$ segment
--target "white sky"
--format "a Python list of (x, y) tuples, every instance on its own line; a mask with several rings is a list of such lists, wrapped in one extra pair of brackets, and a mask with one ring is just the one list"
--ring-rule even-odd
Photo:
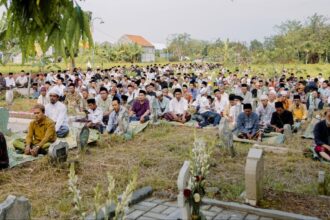
[(274, 26), (288, 19), (294, 19), (303, 20), (315, 13), (321, 14), (329, 17), (330, 13), (330, 0), (225, 0), (86, 0), (79, 3), (85, 10), (93, 11), (93, 17), (100, 17), (104, 20), (105, 24), (99, 24), (99, 20), (95, 20), (94, 39), (99, 42), (107, 41), (114, 42), (123, 34), (136, 34), (141, 35), (152, 42), (165, 43), (169, 35), (177, 33), (189, 33), (194, 38), (206, 40), (214, 40), (218, 38), (243, 41), (249, 41), (253, 39), (263, 40), (265, 36), (269, 36), (275, 33)]

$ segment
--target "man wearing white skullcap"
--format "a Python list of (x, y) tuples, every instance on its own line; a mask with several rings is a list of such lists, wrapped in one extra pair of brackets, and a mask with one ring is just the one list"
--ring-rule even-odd
[(261, 103), (260, 104), (256, 109), (256, 113), (258, 114), (259, 118), (260, 127), (264, 129), (267, 129), (270, 125), (270, 123), (273, 112), (275, 112), (275, 108), (271, 105), (268, 102), (268, 96), (266, 95), (261, 95), (260, 99)]
[(158, 112), (158, 116), (161, 118), (163, 118), (164, 114), (167, 114), (165, 113), (169, 112), (169, 105), (170, 99), (164, 96), (163, 95), (162, 91), (158, 91), (156, 92), (157, 102), (159, 107)]
[(50, 103), (45, 106), (45, 112), (46, 116), (47, 116), (55, 122), (55, 127), (56, 133), (59, 138), (63, 138), (64, 137), (69, 133), (68, 120), (67, 113), (67, 109), (65, 105), (59, 101), (60, 96), (61, 92), (58, 88), (54, 87), (50, 90), (49, 95), (50, 99)]

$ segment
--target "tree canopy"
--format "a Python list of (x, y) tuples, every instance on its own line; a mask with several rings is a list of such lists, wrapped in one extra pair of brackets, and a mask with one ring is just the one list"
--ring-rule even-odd
[(0, 6), (5, 6), (6, 10), (1, 20), (5, 21), (0, 29), (0, 40), (3, 42), (1, 46), (5, 46), (15, 38), (14, 44), (18, 44), (22, 53), (23, 61), (32, 56), (36, 56), (36, 47), (40, 47), (44, 53), (51, 47), (55, 48), (54, 55), (73, 58), (78, 51), (80, 41), (93, 47), (93, 42), (90, 27), (90, 14), (82, 10), (77, 1), (67, 0), (0, 0)]
[(269, 62), (284, 63), (296, 62), (305, 63), (328, 63), (330, 56), (330, 26), (329, 21), (325, 16), (314, 14), (306, 19), (304, 22), (293, 20), (289, 20), (275, 27), (278, 33), (272, 36), (265, 38), (263, 42), (258, 40), (253, 40), (249, 43), (243, 42), (236, 42), (218, 39), (211, 42), (192, 39), (190, 35), (186, 33), (173, 35), (169, 38), (168, 45), (169, 52), (178, 60), (183, 57), (189, 57), (193, 59), (201, 59), (206, 58), (210, 60), (219, 61), (225, 63), (244, 63), (248, 62), (257, 63), (265, 63)]

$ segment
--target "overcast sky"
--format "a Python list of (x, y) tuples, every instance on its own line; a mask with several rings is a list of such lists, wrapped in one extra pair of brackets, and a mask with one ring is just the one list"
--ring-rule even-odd
[(93, 17), (100, 17), (104, 20), (104, 24), (100, 24), (100, 20), (94, 20), (94, 39), (98, 42), (108, 41), (112, 42), (116, 41), (122, 34), (134, 34), (141, 35), (153, 43), (165, 43), (169, 35), (177, 33), (189, 33), (194, 38), (206, 40), (214, 40), (218, 38), (225, 39), (244, 41), (248, 42), (253, 39), (263, 40), (264, 37), (272, 35), (276, 33), (274, 26), (286, 20), (291, 19), (303, 20), (315, 13), (321, 14), (330, 17), (330, 0), (225, 0), (86, 0), (79, 3), (86, 10), (93, 11)]

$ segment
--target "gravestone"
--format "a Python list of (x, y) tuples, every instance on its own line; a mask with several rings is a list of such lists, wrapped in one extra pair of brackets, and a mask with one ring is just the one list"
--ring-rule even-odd
[(80, 151), (84, 150), (88, 143), (90, 132), (89, 128), (86, 126), (85, 126), (81, 129), (80, 133), (76, 136), (77, 146)]
[(13, 102), (14, 96), (14, 94), (13, 89), (8, 89), (10, 90), (6, 90), (5, 99), (8, 106), (11, 106)]
[(325, 171), (319, 171), (318, 174), (318, 193), (321, 195), (327, 195), (327, 187), (325, 175)]
[(31, 217), (31, 205), (29, 201), (24, 197), (18, 197), (11, 195), (9, 195), (6, 200), (2, 203), (0, 203), (0, 220), (11, 219), (29, 220)]
[(219, 125), (219, 132), (220, 146), (222, 146), (226, 149), (230, 151), (231, 156), (233, 157), (235, 156), (235, 152), (233, 144), (233, 134), (229, 127), (228, 122), (226, 118), (222, 118)]
[(9, 119), (9, 113), (7, 109), (5, 108), (0, 108), (0, 119), (1, 117), (0, 124), (0, 132), (5, 133), (3, 134), (7, 134), (8, 132), (8, 128), (7, 130)]
[(284, 129), (283, 132), (284, 136), (285, 134), (285, 139), (287, 139), (291, 137), (292, 137), (292, 129), (290, 125), (289, 124), (285, 124), (283, 128)]
[(263, 151), (260, 149), (251, 148), (249, 151), (247, 158), (245, 169), (245, 178), (246, 202), (251, 205), (256, 206), (260, 200), (263, 196), (263, 174), (264, 170), (263, 157)]
[(179, 192), (177, 199), (178, 206), (181, 212), (181, 219), (184, 220), (190, 220), (191, 218), (191, 213), (190, 206), (184, 195), (184, 190), (188, 187), (190, 176), (190, 163), (189, 161), (185, 161), (179, 173), (177, 184)]
[(152, 96), (151, 99), (151, 119), (154, 124), (157, 124), (158, 120), (158, 114), (159, 106), (157, 100), (157, 98)]
[(50, 157), (52, 162), (65, 162), (67, 159), (68, 154), (68, 150), (69, 146), (67, 142), (56, 140), (58, 141), (56, 141), (50, 145), (48, 152), (48, 153)]

